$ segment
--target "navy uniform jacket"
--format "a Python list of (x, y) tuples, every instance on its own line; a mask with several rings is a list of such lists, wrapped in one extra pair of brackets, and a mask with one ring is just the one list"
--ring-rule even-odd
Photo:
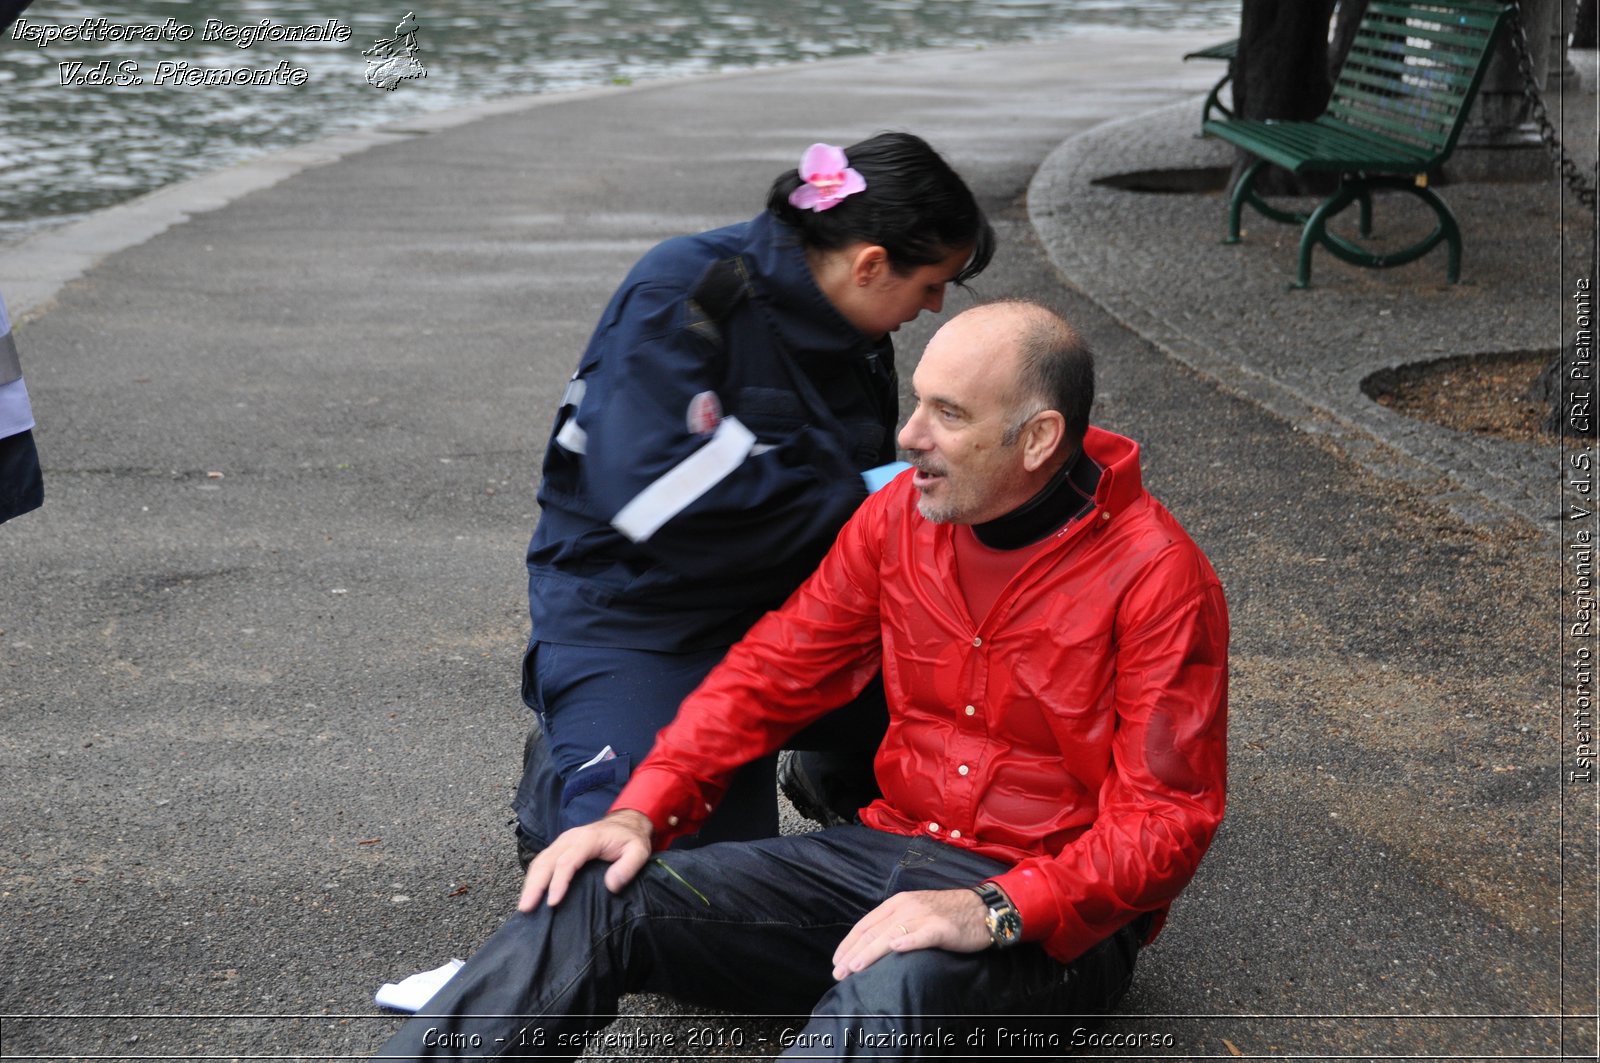
[(859, 472), (893, 460), (898, 391), (890, 339), (870, 340), (843, 318), (815, 285), (796, 233), (766, 212), (749, 222), (664, 242), (643, 256), (611, 300), (563, 397), (546, 453), (538, 498), (542, 513), (527, 554), (532, 641), (682, 652), (732, 645), (763, 612), (776, 607), (813, 570), (866, 493)]
[(42, 473), (32, 431), (35, 424), (4, 299), (0, 297), (0, 524), (37, 508), (43, 503)]

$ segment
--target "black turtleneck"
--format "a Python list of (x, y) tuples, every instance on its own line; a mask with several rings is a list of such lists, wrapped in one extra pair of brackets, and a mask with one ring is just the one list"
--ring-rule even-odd
[(1076, 455), (1064, 465), (1034, 497), (1009, 513), (994, 520), (973, 526), (973, 531), (979, 542), (992, 549), (1007, 550), (1019, 549), (1039, 541), (1091, 509), (1102, 468), (1080, 448)]

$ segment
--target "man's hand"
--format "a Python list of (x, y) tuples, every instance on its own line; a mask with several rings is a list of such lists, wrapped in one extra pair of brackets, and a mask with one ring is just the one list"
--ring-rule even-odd
[(985, 921), (986, 907), (976, 893), (967, 889), (905, 892), (891, 897), (862, 918), (839, 945), (833, 956), (835, 980), (840, 980), (867, 967), (889, 953), (931, 948), (968, 953), (990, 948), (991, 940)]
[(562, 900), (575, 874), (590, 861), (600, 859), (612, 864), (605, 876), (605, 885), (615, 894), (631, 881), (651, 856), (653, 827), (648, 818), (636, 810), (619, 809), (592, 823), (565, 831), (531, 862), (518, 903), (519, 911), (532, 911), (545, 896), (552, 908)]

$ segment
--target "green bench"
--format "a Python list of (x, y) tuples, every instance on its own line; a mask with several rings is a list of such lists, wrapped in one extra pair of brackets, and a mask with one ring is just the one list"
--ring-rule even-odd
[[(1442, 241), (1448, 243), (1448, 280), (1459, 281), (1461, 234), (1452, 212), (1427, 182), (1452, 152), (1511, 4), (1486, 0), (1370, 0), (1325, 112), (1313, 121), (1242, 120), (1236, 117), (1203, 120), (1202, 130), (1258, 156), (1240, 178), (1230, 199), (1227, 243), (1239, 243), (1241, 209), (1247, 204), (1273, 221), (1303, 225), (1295, 288), (1309, 287), (1312, 250), (1320, 244), (1336, 257), (1360, 266), (1387, 268), (1416, 260)], [(1417, 243), (1400, 250), (1376, 255), (1327, 229), (1329, 221), (1353, 203), (1359, 204), (1359, 234), (1371, 236), (1371, 191), (1378, 189), (1405, 190), (1429, 206), (1438, 220), (1434, 230)], [(1296, 173), (1337, 172), (1339, 185), (1310, 215), (1273, 208), (1254, 189), (1255, 180), (1269, 163)]]
[(1234, 76), (1234, 63), (1237, 53), (1238, 39), (1235, 38), (1215, 45), (1188, 53), (1183, 56), (1184, 61), (1191, 59), (1206, 59), (1227, 62), (1227, 70), (1210, 91), (1205, 102), (1202, 115), (1203, 121), (1209, 119), (1213, 111), (1217, 112), (1230, 119), (1234, 117), (1234, 113), (1220, 102), (1219, 94)]

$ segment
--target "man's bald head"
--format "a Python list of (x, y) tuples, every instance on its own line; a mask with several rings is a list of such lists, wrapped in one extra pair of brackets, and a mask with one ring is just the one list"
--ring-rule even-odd
[(1080, 448), (1093, 395), (1092, 356), (1070, 325), (1049, 309), (1028, 301), (1006, 300), (975, 307), (949, 320), (930, 342), (912, 378), (918, 405), (898, 437), (916, 468), (924, 515), (933, 520), (975, 524), (994, 518), (1032, 497)]
[(1070, 455), (1078, 450), (1087, 429), (1094, 396), (1094, 368), (1092, 351), (1066, 319), (1043, 306), (1026, 300), (1002, 300), (975, 308), (972, 312), (991, 312), (1016, 332), (1016, 355), (1013, 397), (1014, 411), (1003, 442), (1013, 445), (1027, 420), (1044, 410), (1060, 411), (1066, 426), (1066, 444)]

